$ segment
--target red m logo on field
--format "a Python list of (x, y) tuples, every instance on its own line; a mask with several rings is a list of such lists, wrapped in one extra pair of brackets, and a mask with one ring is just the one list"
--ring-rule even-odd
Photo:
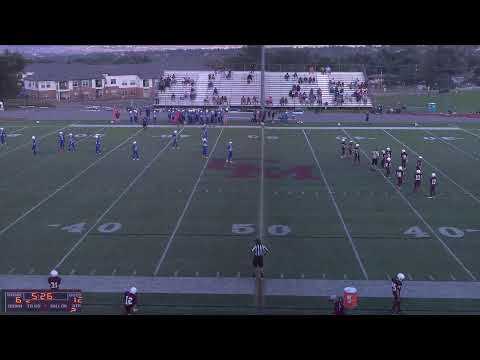
[[(265, 160), (265, 177), (271, 179), (282, 179), (291, 176), (297, 180), (319, 180), (320, 178), (313, 175), (313, 165), (297, 165), (286, 169), (282, 169), (277, 166), (270, 166), (271, 163), (278, 163), (278, 161), (269, 160)], [(261, 170), (260, 165), (246, 162), (242, 163), (238, 161), (232, 164), (227, 164), (224, 159), (211, 159), (208, 166), (208, 169), (220, 171), (230, 171), (231, 173), (229, 177), (240, 178), (256, 178), (260, 176)]]

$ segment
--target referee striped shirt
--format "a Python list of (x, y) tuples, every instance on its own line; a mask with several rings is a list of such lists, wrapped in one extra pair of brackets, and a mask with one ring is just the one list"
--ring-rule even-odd
[(257, 244), (252, 248), (252, 252), (253, 252), (255, 256), (263, 256), (268, 253), (268, 248), (262, 244)]

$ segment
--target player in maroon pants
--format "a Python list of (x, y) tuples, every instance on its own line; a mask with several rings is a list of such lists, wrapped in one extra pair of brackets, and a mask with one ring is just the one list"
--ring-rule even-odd
[(391, 159), (390, 157), (387, 157), (385, 164), (386, 173), (386, 177), (389, 177), (390, 175)]
[(343, 137), (341, 147), (341, 159), (345, 158), (346, 149), (346, 145), (345, 141), (346, 141)]
[(400, 295), (401, 293), (401, 289), (403, 285), (402, 281), (403, 281), (405, 277), (404, 274), (400, 273), (394, 278), (392, 278), (392, 285), (391, 283), (392, 289), (393, 300), (392, 309), (392, 314), (396, 314), (400, 313), (400, 303), (401, 299)]
[(414, 185), (413, 192), (417, 192), (417, 190), (419, 190), (421, 186), (422, 174), (420, 169), (417, 169), (416, 172), (414, 179)]
[(360, 155), (359, 144), (357, 144), (356, 143), (355, 148), (353, 152), (354, 154), (354, 158), (353, 160), (354, 164), (357, 163), (359, 164), (360, 162)]
[(436, 174), (434, 173), (432, 173), (430, 180), (430, 194), (429, 198), (432, 199), (436, 194), (436, 189), (437, 181)]
[(419, 156), (418, 160), (417, 158), (416, 166), (416, 170), (421, 170), (423, 157), (421, 156)]
[(127, 315), (130, 315), (135, 312), (138, 311), (137, 306), (137, 290), (135, 287), (131, 287), (131, 289), (130, 290), (125, 292), (124, 295), (124, 304)]
[(52, 291), (54, 291), (58, 290), (61, 282), (61, 278), (58, 276), (58, 272), (56, 270), (52, 270), (50, 273), (50, 277), (48, 278), (48, 282)]
[(382, 154), (381, 167), (382, 169), (386, 167), (385, 166), (386, 160), (388, 156), (386, 155), (386, 151), (384, 150), (382, 150)]
[(402, 166), (399, 166), (396, 172), (397, 182), (397, 186), (400, 188), (403, 183), (403, 179), (404, 173)]
[(402, 149), (401, 154), (401, 165), (404, 171), (406, 171), (406, 168), (408, 160), (407, 158), (408, 156), (405, 150), (406, 149)]
[(352, 157), (353, 149), (353, 141), (351, 141), (353, 140), (349, 141), (348, 148), (348, 157), (350, 158)]

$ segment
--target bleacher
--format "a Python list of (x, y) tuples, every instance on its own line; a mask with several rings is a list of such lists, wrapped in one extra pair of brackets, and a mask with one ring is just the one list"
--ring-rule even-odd
[[(247, 81), (248, 71), (232, 71), (232, 79), (227, 79), (223, 71), (217, 72), (211, 88), (208, 87), (208, 75), (214, 71), (175, 71), (167, 70), (163, 73), (171, 75), (175, 74), (177, 82), (163, 92), (157, 91), (158, 98), (157, 103), (162, 106), (214, 106), (213, 97), (214, 88), (217, 88), (218, 96), (226, 96), (228, 100), (228, 106), (239, 106), (252, 107), (259, 106), (261, 95), (261, 85), (260, 81), (261, 73), (257, 71), (253, 73), (253, 79), (248, 85)], [(310, 84), (306, 83), (299, 84), (302, 92), (306, 91), (307, 99), (305, 104), (300, 104), (299, 99), (289, 97), (289, 92), (297, 81), (293, 79), (293, 73), (289, 73), (289, 81), (284, 78), (285, 72), (265, 72), (265, 99), (272, 98), (273, 107), (320, 107), (327, 103), (329, 107), (338, 107), (363, 108), (372, 106), (372, 102), (369, 96), (366, 102), (362, 101), (358, 102), (350, 96), (355, 90), (349, 88), (349, 84), (358, 78), (359, 82), (364, 82), (364, 74), (360, 72), (333, 72), (329, 74), (302, 72), (296, 72), (299, 77), (315, 77), (315, 82)], [(344, 81), (344, 102), (342, 106), (334, 104), (333, 96), (329, 91), (329, 80)], [(196, 97), (192, 102), (188, 95), (185, 99), (185, 93), (190, 94), (191, 85), (182, 85), (184, 77), (189, 77), (195, 81)], [(318, 87), (322, 92), (322, 104), (315, 103), (311, 106), (308, 97), (311, 88), (316, 96)], [(258, 100), (258, 105), (241, 105), (242, 96), (253, 98), (254, 95)], [(288, 104), (281, 106), (279, 100), (285, 96), (288, 100)], [(175, 101), (171, 100), (171, 94), (175, 94)]]

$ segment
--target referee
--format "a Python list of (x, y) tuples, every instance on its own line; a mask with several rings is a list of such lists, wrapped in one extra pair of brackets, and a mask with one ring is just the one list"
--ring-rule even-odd
[[(263, 258), (268, 252), (268, 248), (261, 243), (260, 239), (257, 238), (255, 242), (256, 242), (255, 246), (251, 249), (254, 255), (253, 260), (253, 265), (255, 269), (260, 268), (261, 275), (262, 279), (264, 277), (263, 268)], [(255, 271), (253, 274), (254, 278), (255, 276)]]

